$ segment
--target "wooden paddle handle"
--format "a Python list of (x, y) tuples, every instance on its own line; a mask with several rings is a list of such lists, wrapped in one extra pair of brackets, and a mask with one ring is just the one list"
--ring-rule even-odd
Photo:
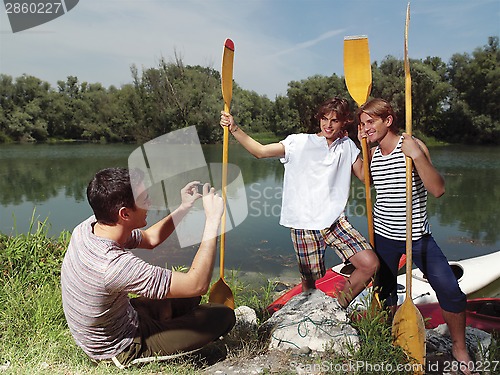
[[(228, 154), (228, 150), (229, 132), (228, 127), (224, 127), (223, 132), (223, 145), (222, 168), (222, 196), (224, 208), (221, 220), (220, 252), (220, 278), (224, 278), (224, 262), (226, 222), (227, 218), (227, 174)], [(229, 113), (230, 109), (229, 104), (225, 102), (224, 109), (225, 112)]]
[(366, 198), (366, 211), (368, 226), (369, 240), (370, 244), (374, 249), (374, 239), (373, 216), (372, 210), (371, 187), (370, 180), (369, 159), (369, 155), (367, 139), (363, 137), (362, 142), (363, 168), (364, 170), (364, 181)]
[[(230, 112), (230, 104), (232, 99), (233, 75), (234, 42), (228, 38), (225, 41), (223, 50), (221, 79), (222, 93), (224, 104), (224, 111), (228, 113)], [(223, 146), (222, 169), (222, 194), (224, 209), (221, 221), (220, 250), (220, 276), (222, 280), (224, 276), (224, 261), (225, 239), (227, 212), (227, 175), (228, 153), (229, 131), (227, 127), (224, 127), (223, 132)]]
[[(411, 273), (412, 265), (412, 208), (413, 204), (412, 200), (413, 178), (413, 165), (411, 157), (406, 157), (406, 254), (407, 258), (406, 263), (407, 270), (406, 275), (406, 298), (411, 298), (411, 282), (412, 277)], [(408, 35), (410, 6), (408, 2), (405, 26), (404, 64), (405, 78), (405, 117), (406, 133), (411, 136), (412, 134), (412, 103), (411, 80), (410, 67), (408, 53)]]
[(412, 266), (412, 171), (413, 165), (411, 157), (406, 157), (406, 223), (406, 299), (412, 299), (411, 293), (412, 273)]

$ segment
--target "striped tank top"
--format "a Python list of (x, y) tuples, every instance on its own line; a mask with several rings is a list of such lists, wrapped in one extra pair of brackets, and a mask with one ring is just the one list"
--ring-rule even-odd
[[(376, 191), (376, 202), (374, 206), (373, 216), (375, 233), (384, 237), (395, 240), (406, 240), (406, 158), (401, 149), (402, 141), (401, 137), (396, 147), (389, 155), (382, 155), (380, 148), (377, 146), (371, 161), (370, 167), (373, 180)], [(427, 192), (421, 179), (416, 170), (417, 169), (413, 169), (412, 206), (412, 240), (419, 240), (423, 235), (431, 233), (426, 210), (427, 196)]]

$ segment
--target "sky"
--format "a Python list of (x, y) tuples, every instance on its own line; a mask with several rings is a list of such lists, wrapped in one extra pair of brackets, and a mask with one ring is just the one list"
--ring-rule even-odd
[[(177, 55), (187, 65), (199, 65), (220, 70), (224, 39), (231, 38), (235, 45), (233, 79), (243, 88), (274, 99), (278, 95), (285, 95), (289, 82), (303, 80), (314, 75), (343, 76), (343, 41), (345, 36), (368, 35), (371, 62), (381, 62), (388, 55), (403, 59), (405, 15), (408, 1), (399, 0), (134, 0), (81, 0), (74, 8), (59, 18), (30, 29), (13, 33), (4, 6), (0, 4), (0, 73), (16, 77), (26, 74), (35, 76), (57, 87), (57, 81), (76, 76), (80, 82), (101, 83), (106, 87), (112, 85), (119, 87), (132, 81), (131, 66), (135, 65), (139, 70), (157, 67), (160, 58), (172, 63)], [(446, 63), (454, 53), (471, 53), (477, 48), (488, 44), (488, 36), (500, 36), (500, 0), (412, 0), (411, 4), (408, 47), (410, 58), (441, 57)]]

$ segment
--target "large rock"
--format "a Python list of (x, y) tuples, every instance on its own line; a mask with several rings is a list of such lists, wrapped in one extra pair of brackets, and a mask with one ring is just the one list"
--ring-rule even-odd
[(355, 329), (349, 325), (349, 321), (347, 313), (339, 304), (336, 299), (330, 297), (318, 289), (294, 296), (283, 308), (278, 311), (259, 328), (265, 339), (270, 339), (269, 349), (300, 349), (304, 354), (312, 350), (321, 352), (329, 349), (341, 355), (347, 355), (346, 348), (359, 348), (359, 338)]
[(256, 339), (258, 328), (257, 316), (255, 310), (247, 306), (240, 306), (234, 310), (236, 319), (236, 323), (232, 330), (230, 335), (236, 340), (248, 341)]
[[(443, 324), (433, 329), (426, 330), (426, 374), (432, 375), (442, 374), (458, 366), (458, 362), (452, 357), (452, 342), (447, 325)], [(492, 341), (492, 336), (488, 333), (478, 329), (470, 327), (466, 327), (466, 343), (467, 349), (471, 358), (475, 363), (480, 364), (489, 363), (488, 358), (488, 350)]]

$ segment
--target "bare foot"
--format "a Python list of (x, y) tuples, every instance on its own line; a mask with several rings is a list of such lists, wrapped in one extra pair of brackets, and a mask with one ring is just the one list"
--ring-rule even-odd
[(471, 359), (467, 351), (468, 350), (458, 350), (452, 349), (452, 353), (453, 359), (458, 362), (457, 363), (456, 365), (460, 372), (466, 375), (478, 375), (478, 373), (474, 372), (475, 366), (474, 362)]

